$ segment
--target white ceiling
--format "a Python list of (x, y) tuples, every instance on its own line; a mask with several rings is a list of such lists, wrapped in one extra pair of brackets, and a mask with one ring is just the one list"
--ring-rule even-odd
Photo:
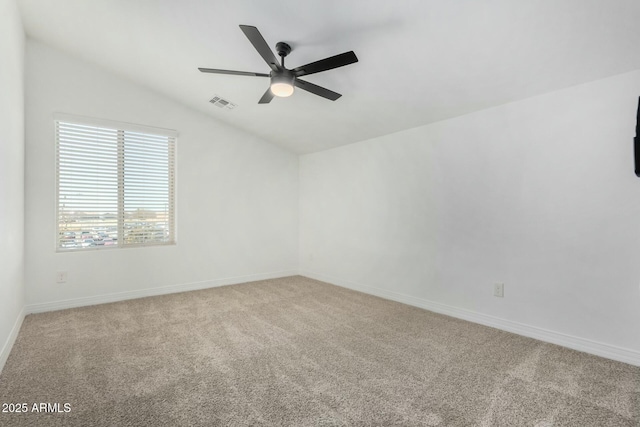
[[(92, 62), (216, 118), (298, 153), (314, 152), (465, 114), (470, 112), (640, 68), (640, 0), (279, 0), (275, 1), (243, 0), (19, 0), (28, 36)], [(269, 69), (237, 25), (256, 25), (270, 46), (282, 40), (294, 47), (285, 64), (290, 68), (354, 49), (360, 62), (304, 78), (344, 95), (334, 103), (298, 89), (293, 96), (263, 105), (256, 104), (268, 86), (268, 79), (263, 78), (199, 73), (198, 67), (217, 68), (268, 73)], [(239, 105), (233, 110), (221, 109), (207, 102), (215, 93)]]

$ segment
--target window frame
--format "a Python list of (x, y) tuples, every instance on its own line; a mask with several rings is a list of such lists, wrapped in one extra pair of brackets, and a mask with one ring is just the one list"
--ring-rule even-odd
[[(177, 203), (178, 198), (177, 191), (177, 178), (178, 134), (176, 130), (96, 118), (62, 113), (54, 113), (52, 122), (54, 138), (54, 154), (53, 158), (54, 164), (54, 222), (54, 244), (56, 253), (85, 252), (94, 251), (158, 247), (168, 247), (177, 245), (178, 239), (177, 226), (178, 222), (177, 218), (178, 214)], [(105, 246), (97, 246), (65, 248), (61, 247), (59, 242), (60, 230), (60, 205), (59, 201), (60, 193), (58, 161), (59, 155), (58, 122), (62, 122), (77, 125), (107, 128), (119, 132), (132, 132), (172, 138), (173, 171), (169, 170), (169, 174), (173, 181), (170, 185), (169, 198), (173, 208), (173, 228), (172, 239), (164, 244), (159, 242), (130, 244), (120, 244)], [(121, 216), (122, 212), (120, 211), (124, 201), (123, 196), (124, 188), (118, 188), (118, 215), (118, 241), (124, 237), (122, 232), (124, 225)], [(122, 147), (118, 147), (119, 152)]]

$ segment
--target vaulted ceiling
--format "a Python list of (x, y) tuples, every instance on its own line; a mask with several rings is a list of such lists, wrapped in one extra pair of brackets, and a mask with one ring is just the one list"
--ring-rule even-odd
[[(295, 0), (260, 1), (256, 0), (19, 0), (28, 36), (102, 67), (163, 94), (190, 107), (298, 153), (314, 152), (375, 137), (640, 68), (640, 1), (634, 0)], [(298, 89), (291, 98), (275, 98), (269, 105), (257, 104), (269, 82), (264, 78), (199, 73), (198, 66), (266, 73), (270, 70), (237, 26), (241, 24), (257, 26), (272, 49), (279, 40), (289, 43), (294, 49), (285, 62), (290, 68), (350, 50), (357, 54), (359, 63), (309, 76), (304, 79), (343, 94), (335, 103)], [(216, 94), (238, 105), (232, 111), (207, 102)]]

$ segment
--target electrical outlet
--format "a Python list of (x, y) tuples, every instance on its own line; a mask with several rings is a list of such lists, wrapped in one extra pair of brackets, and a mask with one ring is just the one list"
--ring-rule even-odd
[(60, 271), (56, 273), (56, 283), (65, 283), (67, 280), (67, 275), (68, 275), (67, 271)]
[(495, 283), (494, 286), (494, 296), (499, 297), (504, 297), (504, 284), (502, 283)]

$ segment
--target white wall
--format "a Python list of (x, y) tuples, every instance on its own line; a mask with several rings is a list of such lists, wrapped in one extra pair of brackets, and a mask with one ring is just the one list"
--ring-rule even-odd
[[(76, 299), (83, 303), (96, 296), (129, 292), (128, 296), (139, 296), (139, 290), (177, 285), (197, 287), (291, 274), (297, 270), (298, 242), (298, 160), (296, 156), (258, 138), (234, 129), (200, 113), (195, 112), (126, 80), (39, 43), (27, 41), (26, 73), (26, 299), (30, 311), (65, 306), (70, 304), (51, 305), (46, 303)], [(179, 131), (177, 151), (177, 246), (164, 247), (95, 250), (69, 253), (55, 253), (54, 127), (52, 114), (56, 112), (80, 115), (172, 129)], [(66, 284), (55, 284), (56, 271), (69, 271)], [(208, 101), (208, 94), (203, 93), (203, 103)]]
[[(507, 321), (497, 325), (522, 324), (568, 335), (563, 344), (576, 338), (629, 350), (632, 358), (640, 356), (640, 182), (633, 172), (633, 141), (637, 103), (640, 92), (640, 71), (629, 73), (418, 128), (319, 153), (300, 157), (300, 264), (302, 273), (409, 302), (421, 303), (480, 320), (484, 314)], [(505, 298), (492, 297), (494, 282), (505, 282)]]
[(25, 45), (24, 31), (15, 0), (0, 0), (0, 167), (0, 371), (3, 366), (21, 322), (24, 302), (24, 175), (24, 81), (23, 77)]

